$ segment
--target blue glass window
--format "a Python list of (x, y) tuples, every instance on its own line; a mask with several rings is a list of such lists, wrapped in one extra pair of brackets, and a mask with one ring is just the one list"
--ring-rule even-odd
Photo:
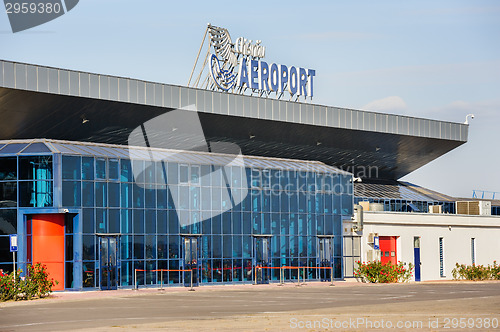
[(0, 182), (0, 208), (7, 207), (16, 207), (17, 205), (17, 182)]
[(132, 207), (133, 197), (132, 193), (133, 189), (132, 184), (128, 183), (122, 183), (121, 186), (121, 207), (127, 208), (131, 208)]
[(211, 167), (207, 165), (202, 165), (201, 168), (201, 185), (205, 187), (209, 187), (211, 185), (210, 176), (211, 171)]
[(52, 156), (38, 156), (36, 157), (19, 157), (19, 171), (21, 180), (47, 180), (53, 178)]
[(119, 161), (114, 159), (110, 159), (109, 162), (109, 179), (112, 180), (118, 180), (119, 178), (120, 169), (119, 165)]
[(107, 183), (105, 182), (97, 182), (95, 183), (96, 195), (96, 206), (99, 207), (106, 207), (107, 205)]
[(133, 185), (133, 207), (136, 208), (143, 208), (144, 206), (144, 187), (140, 185), (134, 184)]
[(145, 221), (146, 225), (146, 233), (151, 234), (157, 233), (156, 232), (156, 210), (146, 210), (146, 217)]
[(96, 209), (96, 232), (99, 233), (107, 233), (108, 231), (108, 221), (107, 210), (105, 209)]
[(17, 158), (15, 157), (9, 157), (7, 158), (2, 158), (0, 164), (0, 181), (5, 180), (13, 180), (17, 179)]
[(191, 166), (191, 180), (191, 184), (199, 184), (200, 180), (200, 167), (198, 166)]
[(62, 156), (62, 179), (80, 180), (82, 175), (81, 164), (81, 159), (80, 157), (70, 156)]
[(106, 159), (98, 158), (100, 159), (96, 159), (96, 179), (106, 179)]
[(178, 183), (178, 175), (179, 177), (178, 164), (176, 163), (168, 163), (167, 172), (168, 172), (167, 179), (169, 184), (174, 184)]
[(74, 207), (81, 206), (81, 182), (77, 181), (63, 181), (62, 188), (62, 202), (63, 206)]
[(144, 233), (145, 229), (144, 224), (144, 210), (133, 210), (133, 229), (134, 233)]
[[(15, 234), (17, 233), (17, 213), (16, 209), (0, 209), (0, 235), (4, 235)], [(5, 251), (9, 258), (8, 261), (12, 258), (10, 254), (6, 249), (9, 247), (9, 243), (5, 246), (1, 248)], [(4, 261), (2, 258), (0, 261)], [(3, 256), (1, 253), (0, 257)]]
[(148, 208), (156, 208), (156, 193), (155, 188), (156, 186), (151, 184), (147, 184), (145, 190), (145, 207)]
[(128, 209), (121, 209), (121, 221), (120, 219), (121, 227), (121, 232), (124, 233), (132, 233), (132, 225), (133, 223), (132, 210)]
[(259, 169), (252, 169), (251, 172), (251, 184), (252, 188), (260, 188), (261, 186), (261, 170)]
[[(136, 259), (144, 259), (144, 248), (145, 250), (144, 243), (144, 236), (142, 235), (134, 235), (133, 238), (133, 245), (134, 243), (133, 250), (133, 258)], [(137, 269), (143, 269), (143, 267), (139, 266), (138, 265)]]
[(94, 180), (94, 158), (90, 157), (82, 157), (82, 179), (87, 180)]
[(109, 220), (108, 222), (109, 226), (109, 230), (108, 228), (109, 233), (120, 233), (120, 210), (118, 209), (110, 209), (109, 212)]
[(120, 176), (120, 181), (123, 182), (133, 182), (133, 175), (131, 162), (130, 160), (122, 159), (120, 163), (120, 171), (121, 169)]
[(52, 181), (24, 181), (19, 183), (19, 193), (20, 201), (19, 203), (21, 207), (49, 207), (53, 205), (53, 185)]
[(93, 207), (94, 205), (94, 193), (95, 195), (94, 186), (94, 182), (84, 181), (82, 183), (82, 206), (87, 207)]
[(108, 202), (109, 207), (120, 207), (120, 184), (118, 183), (114, 183), (110, 182), (109, 184), (108, 182)]
[(171, 234), (179, 234), (179, 222), (177, 214), (175, 210), (169, 210), (168, 213), (168, 233)]
[(156, 186), (157, 204), (157, 208), (160, 209), (167, 209), (167, 192), (168, 190), (166, 185), (158, 185)]

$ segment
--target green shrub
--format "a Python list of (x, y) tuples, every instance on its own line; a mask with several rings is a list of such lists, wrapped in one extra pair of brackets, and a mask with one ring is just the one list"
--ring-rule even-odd
[(453, 278), (456, 280), (473, 280), (477, 281), (482, 280), (500, 280), (500, 264), (499, 266), (495, 260), (492, 265), (485, 266), (481, 265), (472, 265), (458, 264), (457, 262), (455, 267), (452, 271)]
[(357, 261), (358, 266), (354, 274), (357, 279), (364, 282), (377, 283), (387, 283), (406, 282), (412, 277), (413, 263), (409, 263), (407, 267), (405, 263), (399, 262), (395, 265), (390, 262), (386, 263), (382, 263), (381, 261), (365, 262)]
[(37, 263), (33, 266), (30, 264), (27, 265), (27, 270), (26, 277), (21, 277), (22, 271), (19, 269), (12, 273), (0, 276), (0, 301), (15, 300), (29, 300), (35, 298), (40, 298), (48, 296), (52, 291), (52, 287), (58, 282), (49, 277), (46, 266), (39, 263)]

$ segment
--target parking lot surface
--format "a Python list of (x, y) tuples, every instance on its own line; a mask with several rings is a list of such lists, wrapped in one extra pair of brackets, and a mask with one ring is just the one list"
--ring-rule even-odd
[(289, 330), (325, 331), (332, 330), (453, 330), (455, 325), (457, 330), (500, 330), (500, 282), (448, 282), (396, 284), (363, 284), (339, 282), (333, 288), (327, 283), (315, 282), (300, 286), (291, 283), (281, 287), (275, 284), (267, 285), (209, 286), (199, 287), (194, 291), (183, 288), (131, 290), (55, 293), (51, 298), (28, 302), (12, 302), (0, 304), (0, 331), (32, 330), (43, 331), (86, 330), (152, 330), (165, 329), (173, 331), (258, 331)]

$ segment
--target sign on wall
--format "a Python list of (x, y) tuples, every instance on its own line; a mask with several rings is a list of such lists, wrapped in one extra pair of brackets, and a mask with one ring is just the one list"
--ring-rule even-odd
[(17, 234), (10, 234), (9, 236), (10, 248), (10, 252), (17, 252), (18, 250), (18, 239)]

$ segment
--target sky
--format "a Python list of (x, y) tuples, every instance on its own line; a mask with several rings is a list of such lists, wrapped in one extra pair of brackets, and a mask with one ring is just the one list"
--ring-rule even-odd
[(314, 103), (457, 122), (464, 122), (467, 114), (472, 113), (476, 117), (470, 121), (469, 139), (467, 143), (417, 170), (402, 179), (452, 196), (471, 197), (473, 189), (500, 192), (500, 58), (500, 1), (451, 1), (285, 1), (238, 1), (82, 0), (70, 12), (50, 22), (22, 32), (12, 33), (6, 12), (0, 9), (0, 59), (134, 78), (170, 84), (186, 85), (207, 24), (228, 28), (233, 40), (240, 36), (253, 40), (260, 39), (266, 47), (266, 61), (316, 69)]

